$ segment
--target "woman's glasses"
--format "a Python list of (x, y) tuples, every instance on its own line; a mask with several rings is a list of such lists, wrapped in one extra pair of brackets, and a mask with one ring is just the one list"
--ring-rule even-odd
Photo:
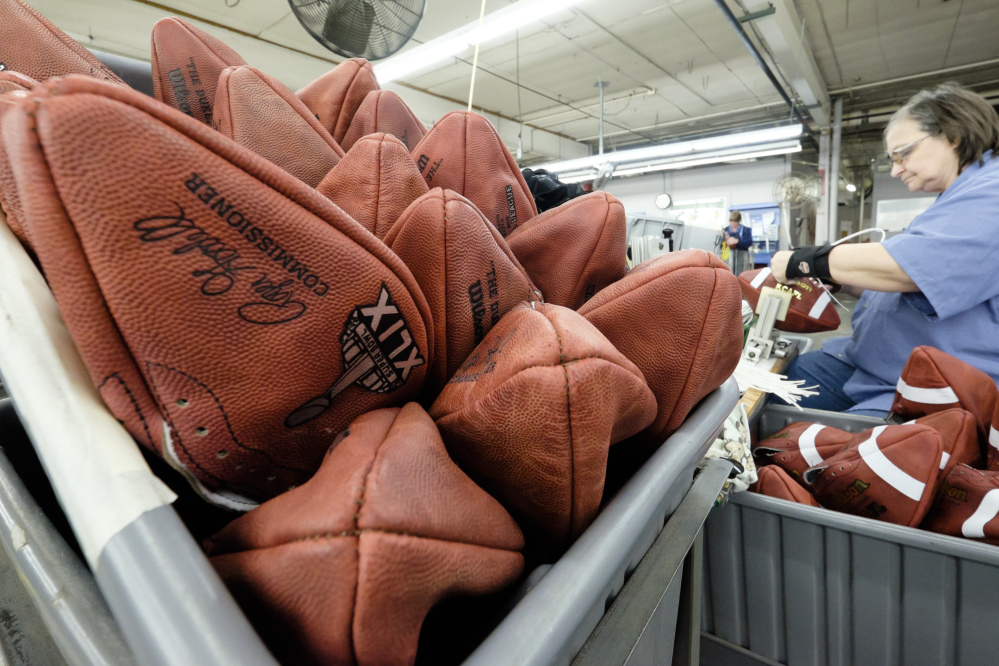
[(887, 157), (896, 165), (901, 165), (911, 154), (916, 146), (921, 142), (934, 135), (928, 135), (897, 148), (893, 151), (887, 153)]

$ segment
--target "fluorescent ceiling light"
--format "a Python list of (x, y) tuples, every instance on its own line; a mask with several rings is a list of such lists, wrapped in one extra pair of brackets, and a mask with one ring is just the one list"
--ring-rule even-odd
[(627, 162), (664, 157), (689, 155), (693, 157), (697, 153), (728, 148), (800, 138), (803, 128), (801, 124), (733, 134), (622, 151), (618, 151), (564, 161), (540, 165), (531, 168), (542, 169), (557, 173), (576, 171), (608, 162), (619, 164)]
[[(614, 170), (613, 177), (620, 177), (667, 170), (675, 170), (699, 166), (733, 161), (766, 157), (800, 152), (802, 148), (799, 141), (788, 141), (762, 146), (752, 146), (750, 150), (734, 151), (718, 151), (700, 156), (693, 159), (688, 158), (663, 160), (641, 164), (624, 165)], [(598, 173), (593, 169), (580, 172), (571, 172), (565, 175), (559, 174), (559, 180), (564, 183), (575, 183), (593, 180)]]
[(431, 40), (401, 54), (374, 65), (375, 74), (380, 84), (396, 80), (432, 66), (450, 57), (455, 56), (472, 46), (483, 43), (513, 32), (523, 26), (551, 15), (576, 3), (581, 0), (522, 0), (484, 17), (481, 29), (476, 21)]
[(846, 186), (847, 191), (851, 192), (856, 192), (857, 189), (855, 185), (849, 182)]

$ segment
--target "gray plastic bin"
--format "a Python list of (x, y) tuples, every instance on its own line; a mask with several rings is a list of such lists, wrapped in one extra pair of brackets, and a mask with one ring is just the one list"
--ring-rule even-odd
[[(702, 664), (874, 665), (991, 664), (999, 662), (994, 642), (999, 633), (999, 548), (917, 529), (894, 525), (744, 492), (710, 516), (705, 529), (705, 578), (702, 611)], [(766, 409), (759, 422), (759, 433), (767, 435), (795, 421), (812, 421), (855, 432), (883, 424), (884, 420), (838, 413), (773, 406)]]
[[(0, 586), (0, 619), (4, 628), (0, 640), (0, 664), (102, 664), (127, 665), (135, 662), (89, 571), (61, 536), (25, 487), (4, 451), (0, 449)], [(17, 426), (11, 399), (2, 399), (0, 404), (0, 445), (25, 457), (23, 447), (31, 446), (22, 430)]]
[[(465, 666), (542, 666), (568, 664), (576, 656), (624, 585), (626, 576), (635, 570), (665, 525), (690, 488), (695, 470), (740, 396), (733, 378), (702, 402), (684, 423), (603, 509), (591, 526), (538, 582), (466, 661)], [(680, 575), (673, 576), (669, 587), (656, 591), (666, 599), (657, 609), (655, 632), (642, 639), (660, 643), (660, 653), (671, 655), (679, 603)], [(671, 535), (672, 544), (683, 556), (691, 548), (711, 503), (686, 531)], [(728, 473), (729, 464), (709, 498), (712, 503)], [(658, 659), (641, 663), (669, 664), (669, 660)], [(647, 623), (652, 617), (638, 618)]]

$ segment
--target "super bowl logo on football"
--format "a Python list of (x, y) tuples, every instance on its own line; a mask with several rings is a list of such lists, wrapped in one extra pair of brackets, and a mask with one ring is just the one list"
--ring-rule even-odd
[(383, 282), (377, 302), (356, 307), (347, 318), (340, 338), (343, 373), (324, 393), (309, 400), (296, 409), (286, 418), (285, 425), (289, 428), (298, 427), (318, 417), (328, 409), (337, 395), (353, 384), (372, 392), (383, 394), (397, 389), (405, 383), (413, 369), (425, 363), (401, 313), (395, 305), (388, 288)]

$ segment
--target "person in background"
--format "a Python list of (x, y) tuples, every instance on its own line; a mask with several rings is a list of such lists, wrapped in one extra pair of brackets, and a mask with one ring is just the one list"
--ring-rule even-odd
[(749, 250), (752, 244), (752, 235), (750, 227), (740, 225), (742, 217), (740, 211), (731, 211), (730, 216), (730, 226), (721, 231), (723, 242), (729, 247), (729, 256), (728, 263), (734, 274), (738, 276), (742, 272), (753, 268)]
[(770, 265), (776, 280), (789, 284), (799, 277), (817, 277), (838, 283), (861, 297), (852, 315), (853, 337), (826, 340), (822, 350), (801, 355), (788, 370), (788, 379), (806, 379), (806, 385), (818, 384), (820, 395), (802, 400), (801, 406), (885, 417), (890, 410), (896, 385), (912, 349), (921, 345), (930, 345), (962, 360), (999, 380), (999, 158), (999, 114), (985, 98), (950, 82), (916, 94), (891, 117), (883, 135), (893, 176), (901, 178), (910, 191), (940, 194), (932, 205), (915, 219), (904, 232), (880, 243), (804, 247), (775, 254)]

